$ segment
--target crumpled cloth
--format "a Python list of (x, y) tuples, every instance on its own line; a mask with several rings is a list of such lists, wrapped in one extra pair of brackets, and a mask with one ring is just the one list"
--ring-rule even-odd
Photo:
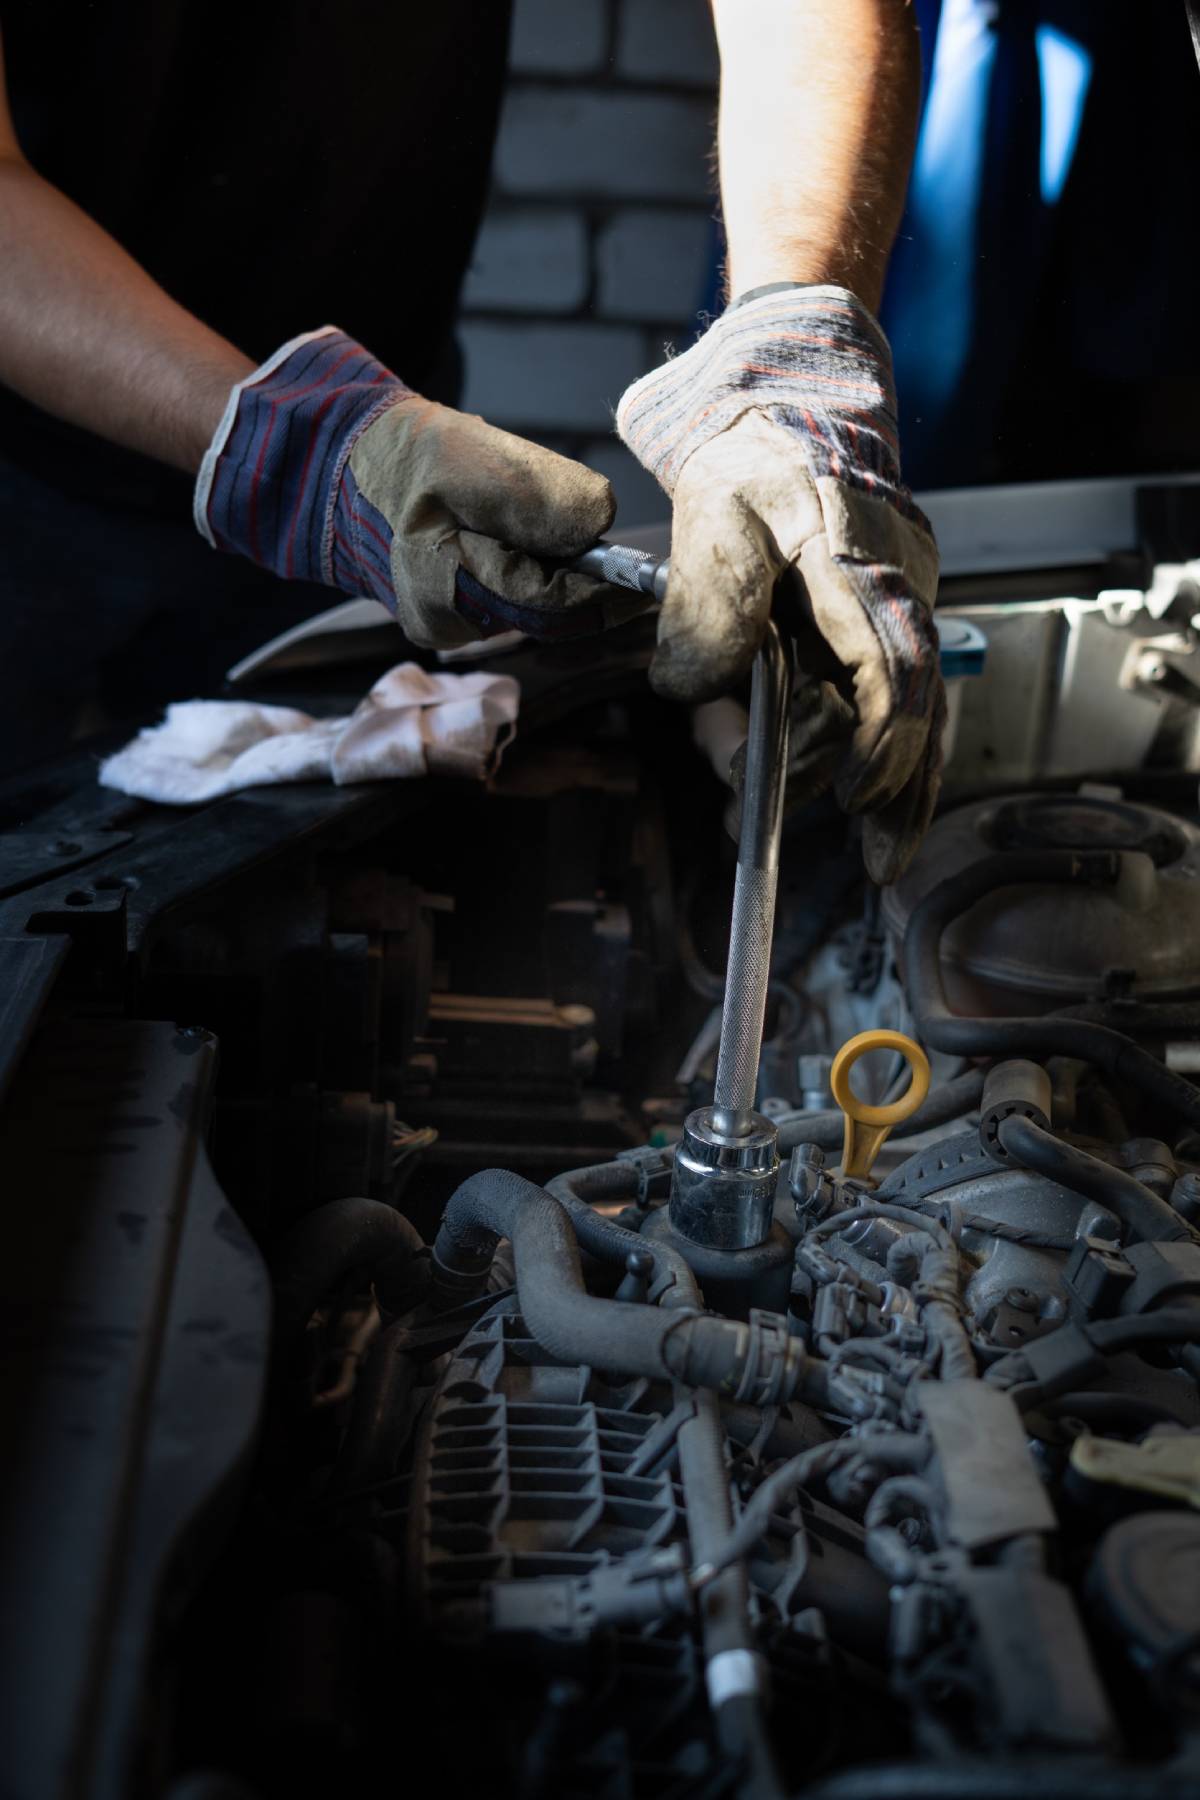
[(250, 787), (329, 779), (336, 785), (437, 775), (482, 779), (493, 770), (514, 733), (521, 691), (514, 677), (481, 670), (467, 673), (429, 673), (415, 663), (403, 663), (382, 676), (350, 717), (318, 719), (293, 708), (242, 701), (194, 700), (169, 705), (163, 723), (145, 730), (100, 766), (100, 784), (139, 798), (167, 804), (195, 804)]

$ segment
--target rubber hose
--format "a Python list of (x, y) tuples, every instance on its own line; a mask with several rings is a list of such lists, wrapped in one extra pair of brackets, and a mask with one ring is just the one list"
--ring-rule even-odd
[[(893, 1128), (890, 1136), (895, 1139), (905, 1138), (948, 1123), (973, 1110), (981, 1102), (984, 1083), (984, 1071), (971, 1069), (932, 1090), (916, 1112)], [(827, 1111), (804, 1114), (784, 1115), (778, 1120), (779, 1150), (789, 1150), (801, 1143), (812, 1143), (827, 1151), (841, 1150), (846, 1116), (839, 1108)]]
[(637, 1200), (639, 1192), (638, 1171), (632, 1163), (615, 1160), (578, 1168), (556, 1176), (547, 1184), (546, 1191), (560, 1199), (570, 1198), (589, 1206), (619, 1202), (631, 1204)]
[(385, 1203), (365, 1198), (350, 1198), (323, 1204), (305, 1217), (282, 1240), (272, 1261), (276, 1339), (283, 1345), (299, 1337), (323, 1298), (353, 1271), (360, 1268), (368, 1273), (382, 1309), (396, 1314), (418, 1304), (428, 1273), (413, 1260), (427, 1248), (412, 1222)]
[(1151, 1241), (1192, 1240), (1194, 1235), (1188, 1224), (1168, 1203), (1125, 1170), (1113, 1166), (1056, 1136), (1025, 1116), (1015, 1114), (1000, 1122), (997, 1133), (1001, 1147), (1019, 1166), (1043, 1176), (1085, 1198), (1097, 1202), (1116, 1214), (1134, 1237)]
[(1119, 1083), (1125, 1083), (1200, 1129), (1200, 1091), (1134, 1042), (1112, 1028), (1051, 1013), (1040, 1017), (980, 1018), (955, 1015), (947, 1002), (940, 960), (941, 940), (946, 927), (977, 903), (1006, 887), (1032, 884), (1087, 885), (1115, 882), (1120, 871), (1120, 856), (1109, 852), (1082, 853), (1050, 851), (989, 856), (937, 885), (914, 910), (904, 936), (905, 987), (914, 1016), (916, 1037), (928, 1048), (966, 1057), (1074, 1057), (1103, 1069)]
[[(746, 1372), (748, 1355), (754, 1354), (751, 1332), (738, 1322), (680, 1310), (594, 1297), (584, 1287), (577, 1238), (563, 1203), (511, 1171), (490, 1170), (472, 1176), (457, 1189), (447, 1205), (434, 1247), (434, 1284), (446, 1273), (451, 1289), (465, 1274), (485, 1274), (498, 1240), (507, 1236), (512, 1241), (521, 1313), (535, 1340), (559, 1361), (657, 1379), (681, 1380), (686, 1386), (736, 1390)], [(615, 1228), (593, 1217), (606, 1234)]]
[[(761, 1244), (732, 1252), (698, 1244), (689, 1244), (687, 1257), (656, 1238), (626, 1232), (627, 1251), (635, 1247), (668, 1257), (673, 1270), (681, 1264), (702, 1289), (706, 1282), (729, 1281), (735, 1258), (738, 1278), (750, 1282), (777, 1269), (792, 1253), (790, 1246), (799, 1232), (791, 1207), (781, 1220), (777, 1218), (769, 1236)], [(545, 1190), (561, 1201), (578, 1224), (581, 1218), (578, 1208), (623, 1199), (633, 1203), (639, 1190), (635, 1171), (628, 1164), (593, 1165), (554, 1177)], [(604, 1255), (595, 1236), (579, 1239), (594, 1256)], [(601, 1219), (599, 1224), (620, 1231), (626, 1230), (611, 1220)], [(618, 1182), (610, 1173), (615, 1169), (624, 1173), (624, 1182)]]
[[(720, 1406), (715, 1394), (703, 1393), (692, 1397), (693, 1413), (678, 1430), (679, 1467), (686, 1503), (688, 1537), (693, 1564), (707, 1563), (732, 1532), (734, 1522)], [(747, 1617), (748, 1585), (744, 1567), (734, 1566), (706, 1589), (703, 1616), (706, 1657), (730, 1648), (753, 1648)], [(688, 1401), (687, 1391), (676, 1386), (676, 1403)]]
[(1086, 1335), (1096, 1349), (1108, 1355), (1144, 1343), (1200, 1343), (1200, 1305), (1192, 1307), (1176, 1306), (1142, 1315), (1095, 1321), (1086, 1327)]
[(1112, 1026), (1127, 1036), (1192, 1041), (1200, 1037), (1200, 1003), (1195, 999), (1175, 1001), (1144, 1001), (1122, 998), (1081, 1003), (1060, 1009), (1059, 1016)]
[[(594, 1202), (636, 1198), (637, 1174), (629, 1165), (602, 1164), (558, 1176), (548, 1184), (546, 1192), (562, 1206), (570, 1218), (581, 1246), (599, 1260), (623, 1263), (632, 1251), (652, 1256), (656, 1276), (671, 1275), (674, 1289), (660, 1303), (666, 1305), (685, 1305), (701, 1308), (704, 1301), (693, 1271), (680, 1253), (670, 1246), (656, 1242), (591, 1211)], [(619, 1171), (624, 1181), (603, 1178), (614, 1170)]]
[[(693, 1414), (678, 1432), (679, 1467), (686, 1508), (688, 1538), (693, 1564), (708, 1562), (733, 1531), (733, 1513), (720, 1407), (716, 1395), (706, 1391), (695, 1396)], [(763, 1726), (761, 1693), (741, 1693), (714, 1707), (721, 1746), (730, 1754), (744, 1759), (750, 1779), (743, 1789), (747, 1794), (782, 1797), (783, 1787), (774, 1768), (768, 1736)], [(732, 1565), (705, 1589), (699, 1603), (705, 1662), (731, 1651), (756, 1652), (749, 1614), (749, 1583), (744, 1561)], [(686, 1399), (685, 1391), (676, 1386), (676, 1401)]]

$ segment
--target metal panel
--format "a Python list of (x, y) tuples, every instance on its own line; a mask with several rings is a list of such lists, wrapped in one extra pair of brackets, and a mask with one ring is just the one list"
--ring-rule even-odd
[(205, 1565), (205, 1524), (253, 1445), (263, 1388), (269, 1321), (269, 1290), (260, 1257), (211, 1176), (201, 1143), (217, 1058), (214, 1039), (167, 1023), (54, 1023), (36, 1039), (0, 1115), (0, 1162), (7, 1212), (0, 1312), (0, 1431), (5, 1448), (5, 1517), (0, 1539), (0, 1728), (7, 1800), (60, 1800), (124, 1795), (132, 1790), (140, 1711), (153, 1665), (153, 1620), (185, 1563), (194, 1575)]

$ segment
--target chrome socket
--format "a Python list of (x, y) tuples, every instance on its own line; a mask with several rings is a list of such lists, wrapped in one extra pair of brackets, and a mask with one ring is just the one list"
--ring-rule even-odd
[(671, 1224), (680, 1235), (706, 1247), (724, 1250), (748, 1249), (763, 1243), (771, 1232), (779, 1170), (777, 1130), (771, 1120), (756, 1112), (748, 1113), (749, 1130), (735, 1136), (717, 1129), (714, 1106), (700, 1108), (688, 1116), (675, 1154), (669, 1210)]

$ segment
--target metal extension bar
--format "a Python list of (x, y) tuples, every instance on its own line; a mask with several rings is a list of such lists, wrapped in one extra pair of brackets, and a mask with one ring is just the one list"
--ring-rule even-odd
[(762, 1042), (772, 944), (788, 746), (793, 657), (774, 623), (770, 622), (754, 665), (738, 854), (712, 1122), (718, 1134), (741, 1139), (754, 1129), (754, 1104)]

